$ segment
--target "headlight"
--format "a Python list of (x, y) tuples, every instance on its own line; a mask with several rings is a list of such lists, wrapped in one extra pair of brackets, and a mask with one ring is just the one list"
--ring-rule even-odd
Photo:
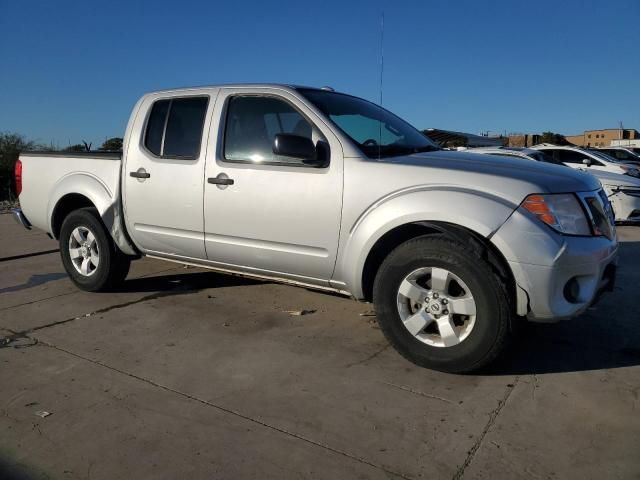
[(575, 195), (571, 194), (534, 194), (526, 197), (521, 206), (538, 217), (542, 221), (554, 229), (562, 233), (572, 235), (583, 235), (588, 236), (592, 234), (587, 218), (584, 211)]

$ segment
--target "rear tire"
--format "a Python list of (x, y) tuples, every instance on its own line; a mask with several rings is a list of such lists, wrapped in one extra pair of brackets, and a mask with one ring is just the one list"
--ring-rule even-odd
[(69, 276), (75, 285), (82, 290), (94, 292), (110, 290), (122, 283), (128, 274), (131, 260), (118, 249), (100, 218), (95, 208), (83, 208), (71, 212), (65, 219), (61, 227), (59, 239), (62, 262)]
[(405, 242), (392, 251), (383, 262), (374, 281), (373, 299), (380, 328), (393, 347), (403, 356), (419, 366), (451, 373), (468, 373), (488, 365), (506, 348), (511, 338), (511, 324), (515, 317), (504, 282), (481, 256), (467, 245), (439, 234), (419, 237)]

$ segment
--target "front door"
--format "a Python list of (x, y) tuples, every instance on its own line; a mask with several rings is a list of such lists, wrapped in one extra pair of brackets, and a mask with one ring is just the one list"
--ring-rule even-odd
[[(608, 169), (603, 163), (584, 153), (578, 151), (562, 149), (553, 149), (549, 150), (544, 150), (545, 153), (550, 154), (557, 160), (573, 168), (588, 171), (588, 169), (607, 171)], [(584, 163), (585, 160), (589, 160), (590, 164), (588, 165)]]
[(131, 131), (143, 133), (131, 138), (125, 157), (127, 164), (123, 166), (124, 186), (123, 203), (128, 230), (137, 246), (146, 253), (167, 256), (182, 256), (197, 259), (206, 259), (202, 210), (205, 155), (202, 138), (209, 125), (207, 111), (211, 111), (216, 92), (199, 95), (164, 97), (154, 96), (144, 99)]
[[(221, 89), (214, 113), (211, 138), (205, 175), (205, 244), (208, 259), (220, 266), (311, 283), (326, 285), (332, 274), (336, 259), (342, 203), (343, 169), (342, 149), (337, 139), (312, 111), (289, 92), (276, 89)], [(273, 154), (274, 136), (280, 133), (290, 134), (310, 138), (316, 146), (318, 154), (326, 156), (326, 163), (310, 165), (299, 159)]]

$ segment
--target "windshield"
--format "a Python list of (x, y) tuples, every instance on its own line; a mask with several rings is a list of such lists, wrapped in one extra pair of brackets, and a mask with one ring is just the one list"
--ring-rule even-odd
[(300, 93), (304, 96), (328, 117), (343, 133), (347, 135), (366, 156), (370, 158), (390, 157), (440, 149), (420, 132), (409, 124), (390, 112), (368, 101), (348, 95), (323, 90), (307, 89), (299, 89)]

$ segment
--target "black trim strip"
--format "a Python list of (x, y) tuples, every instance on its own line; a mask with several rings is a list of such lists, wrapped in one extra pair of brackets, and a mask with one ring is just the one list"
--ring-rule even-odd
[(20, 156), (45, 156), (78, 158), (79, 157), (100, 158), (118, 160), (122, 160), (122, 152), (104, 152), (100, 151), (78, 152), (50, 151), (24, 151), (20, 152)]

